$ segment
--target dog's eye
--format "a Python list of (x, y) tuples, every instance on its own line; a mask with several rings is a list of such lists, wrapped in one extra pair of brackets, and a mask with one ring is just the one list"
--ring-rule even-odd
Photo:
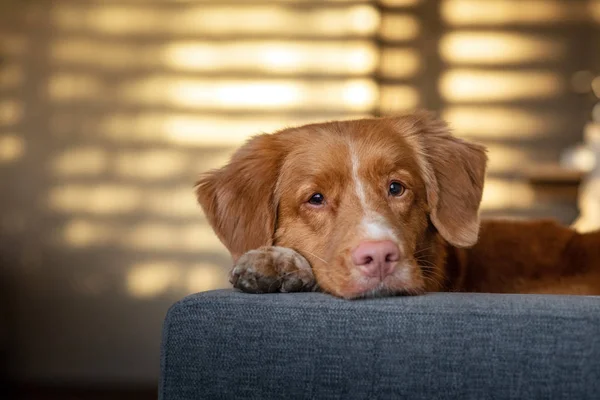
[(315, 193), (310, 197), (309, 202), (310, 204), (315, 205), (322, 205), (324, 202), (324, 196), (320, 193)]
[(390, 195), (398, 197), (403, 195), (405, 191), (405, 186), (401, 184), (402, 183), (396, 181), (392, 181), (389, 185), (389, 186), (388, 190)]

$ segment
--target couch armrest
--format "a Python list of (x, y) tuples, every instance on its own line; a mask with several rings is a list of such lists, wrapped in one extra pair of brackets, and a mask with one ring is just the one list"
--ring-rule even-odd
[(172, 306), (164, 324), (159, 395), (161, 400), (175, 400), (209, 398), (272, 399), (292, 398), (325, 399), (409, 398), (414, 399), (456, 398), (461, 399), (600, 399), (600, 297), (439, 293), (420, 296), (348, 301), (317, 293), (253, 295), (230, 290), (218, 290), (189, 296)]

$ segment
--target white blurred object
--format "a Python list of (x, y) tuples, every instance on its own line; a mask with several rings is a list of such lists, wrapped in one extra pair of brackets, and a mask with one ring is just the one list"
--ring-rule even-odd
[(562, 167), (570, 169), (573, 169), (587, 173), (591, 172), (594, 168), (596, 163), (596, 154), (587, 146), (583, 144), (580, 144), (573, 147), (566, 149), (561, 156), (560, 162)]
[(588, 173), (580, 188), (578, 205), (580, 213), (579, 217), (572, 226), (580, 232), (586, 232), (600, 229), (600, 122), (595, 122), (590, 122), (585, 128), (584, 138), (585, 144), (568, 150), (563, 156), (561, 162), (566, 166), (578, 168)]

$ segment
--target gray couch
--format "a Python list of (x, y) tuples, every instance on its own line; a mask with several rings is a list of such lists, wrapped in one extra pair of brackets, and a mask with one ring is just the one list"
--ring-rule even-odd
[(316, 293), (253, 295), (230, 290), (221, 290), (192, 295), (175, 304), (169, 311), (164, 325), (159, 398), (165, 400), (228, 398), (251, 399), (399, 399), (600, 399), (600, 297), (471, 294), (443, 293), (420, 296), (347, 301)]

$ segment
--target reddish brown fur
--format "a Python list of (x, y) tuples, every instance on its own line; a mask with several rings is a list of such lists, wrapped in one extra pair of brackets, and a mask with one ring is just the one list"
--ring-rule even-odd
[(482, 225), (478, 243), (470, 249), (462, 249), (450, 248), (451, 255), (447, 268), (458, 272), (450, 283), (449, 289), (459, 291), (510, 293), (539, 293), (600, 295), (600, 232), (580, 234), (553, 221), (498, 221), (485, 221)]
[[(483, 147), (459, 140), (450, 135), (444, 123), (425, 112), (400, 117), (333, 122), (288, 129), (274, 134), (255, 137), (238, 151), (227, 166), (204, 176), (198, 184), (198, 199), (217, 234), (230, 251), (236, 265), (231, 275), (234, 282), (254, 279), (261, 284), (247, 291), (276, 291), (299, 286), (289, 282), (287, 286), (280, 282), (294, 274), (293, 263), (287, 262), (280, 269), (274, 261), (273, 245), (293, 249), (309, 261), (316, 282), (321, 289), (341, 297), (357, 297), (365, 294), (420, 293), (427, 291), (456, 291), (577, 293), (600, 294), (600, 233), (581, 235), (551, 222), (484, 222), (480, 227), (478, 213), (483, 187), (486, 159)], [(371, 239), (365, 228), (366, 220), (380, 222), (400, 248), (402, 259), (393, 275), (380, 282), (368, 281), (358, 275), (349, 255), (360, 242)], [(407, 189), (403, 196), (390, 197), (386, 191), (391, 180), (401, 181)], [(307, 200), (316, 192), (323, 192), (328, 202), (322, 207), (312, 207)], [(306, 273), (302, 271), (302, 287), (306, 287)], [(263, 250), (246, 253), (259, 247)]]

